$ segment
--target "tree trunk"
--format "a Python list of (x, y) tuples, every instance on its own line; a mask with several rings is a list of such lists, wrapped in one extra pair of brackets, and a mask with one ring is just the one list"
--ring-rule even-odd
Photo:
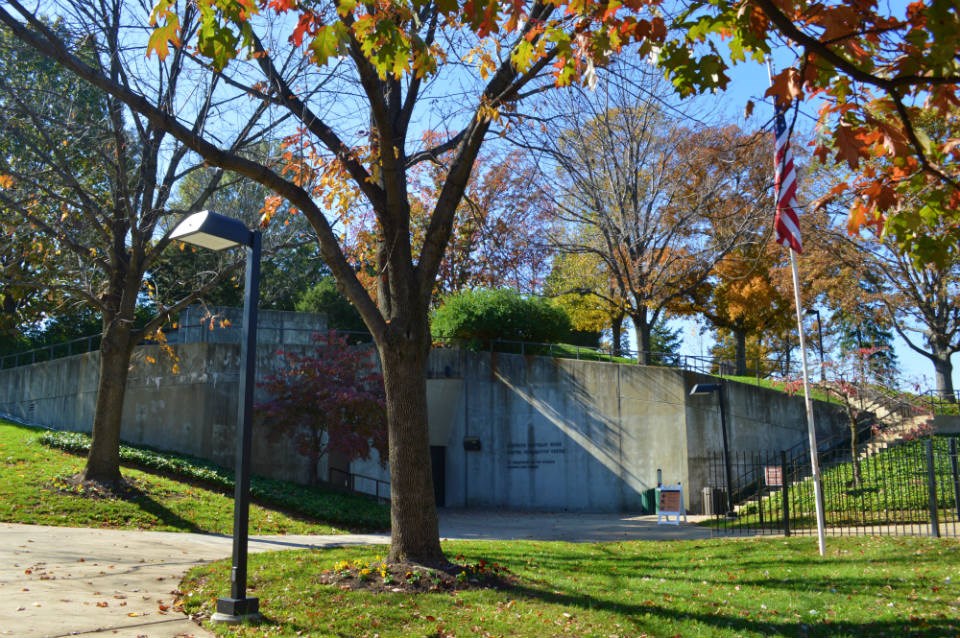
[(853, 476), (852, 479), (852, 487), (855, 489), (860, 489), (862, 485), (862, 476), (858, 451), (858, 438), (857, 434), (858, 424), (856, 415), (847, 401), (847, 409), (848, 421), (850, 429), (850, 438), (851, 460)]
[(623, 321), (624, 317), (621, 313), (620, 315), (613, 317), (611, 322), (612, 342), (612, 355), (617, 357), (622, 355)]
[(741, 330), (733, 330), (733, 334), (735, 339), (735, 374), (738, 376), (747, 376), (746, 353), (746, 332)]
[(433, 486), (427, 417), (426, 374), (429, 339), (390, 339), (379, 347), (385, 387), (389, 442), (389, 459), (391, 483), (391, 545), (388, 560), (392, 562), (410, 562), (431, 566), (443, 565), (447, 562), (440, 547), (438, 520)]
[(130, 329), (127, 322), (116, 320), (105, 326), (100, 351), (100, 370), (91, 444), (83, 479), (104, 483), (115, 483), (121, 480), (119, 451), (123, 406), (132, 349)]
[(638, 364), (643, 365), (649, 365), (650, 361), (651, 339), (651, 326), (647, 320), (646, 308), (642, 308), (642, 312), (631, 315), (631, 319), (634, 324), (637, 336), (638, 360)]
[(956, 402), (956, 397), (952, 377), (953, 367), (949, 354), (944, 355), (938, 354), (931, 358), (935, 369), (935, 377), (938, 396), (942, 399), (951, 402)]

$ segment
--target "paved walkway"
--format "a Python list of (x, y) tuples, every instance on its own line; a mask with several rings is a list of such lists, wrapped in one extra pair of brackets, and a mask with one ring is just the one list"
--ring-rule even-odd
[[(193, 534), (62, 528), (8, 524), (0, 524), (0, 638), (48, 638), (71, 636), (130, 638), (200, 638), (214, 635), (171, 608), (179, 582), (186, 571), (197, 564), (231, 556), (231, 537)], [(589, 514), (541, 514), (509, 512), (472, 512), (449, 510), (441, 512), (441, 537), (452, 539), (529, 539), (587, 541), (654, 539), (709, 538), (711, 531), (691, 525), (657, 525), (656, 517)], [(250, 552), (353, 544), (388, 543), (387, 535), (292, 536), (250, 537)]]

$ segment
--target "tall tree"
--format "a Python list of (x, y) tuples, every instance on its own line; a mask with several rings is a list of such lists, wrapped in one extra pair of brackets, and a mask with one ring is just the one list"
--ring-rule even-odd
[(957, 401), (953, 381), (952, 355), (960, 351), (960, 257), (948, 260), (942, 264), (918, 265), (911, 257), (904, 255), (894, 243), (895, 239), (889, 235), (867, 244), (872, 256), (871, 262), (884, 274), (882, 291), (878, 297), (885, 307), (897, 332), (914, 351), (928, 359), (933, 366), (937, 391), (941, 397), (951, 401)]
[(707, 294), (704, 299), (694, 301), (689, 310), (701, 313), (714, 327), (729, 332), (734, 344), (735, 373), (739, 375), (747, 374), (747, 339), (752, 336), (756, 347), (755, 358), (767, 359), (764, 345), (790, 328), (793, 306), (792, 299), (776, 284), (777, 255), (782, 252), (779, 247), (769, 243), (735, 251), (727, 255), (716, 265), (715, 276), (709, 284), (699, 289)]
[[(547, 274), (550, 254), (546, 248), (553, 206), (548, 191), (537, 182), (537, 172), (520, 151), (513, 150), (496, 156), (486, 152), (477, 159), (463, 198), (456, 212), (452, 234), (438, 274), (435, 298), (473, 288), (508, 287), (525, 294), (538, 293)], [(419, 241), (427, 232), (430, 216), (443, 189), (446, 163), (453, 153), (449, 153), (437, 162), (419, 166), (411, 175), (412, 207), (412, 226)], [(428, 134), (426, 143), (434, 145), (442, 140), (435, 134)]]
[[(553, 206), (547, 190), (537, 183), (537, 171), (520, 151), (510, 150), (500, 153), (483, 153), (475, 162), (467, 188), (456, 212), (451, 236), (438, 273), (433, 301), (437, 304), (442, 296), (478, 287), (508, 287), (526, 294), (539, 292), (548, 271), (550, 253), (546, 248)], [(411, 202), (411, 231), (413, 235), (414, 259), (419, 259), (418, 251), (428, 230), (432, 213), (443, 190), (448, 164), (454, 153), (449, 151), (434, 161), (418, 164), (410, 171), (408, 189)], [(352, 216), (347, 228), (349, 258), (363, 271), (375, 262), (377, 240), (376, 219), (372, 214)], [(431, 131), (423, 135), (423, 143), (433, 147), (442, 142), (442, 137)], [(369, 291), (375, 295), (376, 277), (366, 276), (363, 280)]]
[(624, 64), (618, 66), (590, 92), (553, 103), (552, 124), (563, 131), (555, 139), (549, 133), (527, 143), (546, 154), (544, 165), (557, 171), (560, 215), (571, 230), (557, 240), (561, 252), (592, 253), (602, 262), (636, 330), (640, 361), (646, 364), (650, 346), (650, 330), (671, 306), (705, 283), (717, 261), (736, 248), (756, 240), (756, 231), (767, 215), (761, 203), (769, 198), (768, 157), (758, 155), (760, 137), (744, 134), (735, 127), (688, 126), (660, 105), (666, 89), (650, 70)]
[(618, 296), (619, 290), (607, 273), (603, 261), (594, 253), (561, 252), (553, 258), (551, 271), (546, 281), (544, 292), (568, 313), (575, 331), (589, 333), (611, 331), (611, 352), (616, 356), (622, 355), (624, 339), (624, 321), (627, 315), (626, 304)]
[(837, 327), (837, 343), (841, 361), (854, 353), (864, 353), (863, 363), (864, 369), (862, 376), (876, 383), (893, 386), (899, 369), (898, 358), (894, 348), (894, 333), (889, 318), (874, 312), (863, 312), (851, 317), (841, 313), (834, 315), (833, 320)]
[[(777, 70), (769, 93), (784, 107), (796, 98), (818, 100), (820, 132), (816, 152), (823, 160), (830, 155), (847, 164), (852, 173), (833, 193), (852, 192), (858, 197), (848, 199), (851, 225), (899, 219), (907, 225), (922, 220), (917, 208), (899, 208), (899, 203), (921, 188), (939, 214), (957, 220), (960, 207), (960, 148), (956, 134), (933, 139), (922, 130), (921, 122), (925, 117), (956, 124), (960, 65), (955, 53), (960, 49), (960, 10), (954, 0), (924, 0), (908, 3), (887, 3), (838, 0), (823, 2), (808, 0), (689, 0), (675, 17), (673, 36), (659, 51), (659, 61), (669, 72), (675, 85), (686, 95), (727, 86), (729, 64), (762, 60), (777, 52), (790, 65)], [(901, 235), (904, 246), (930, 261), (945, 244), (932, 246)], [(954, 246), (960, 239), (960, 225), (953, 223), (948, 232)], [(878, 165), (872, 160), (883, 156), (890, 161)], [(719, 53), (725, 45), (730, 56)]]
[[(905, 224), (893, 220), (883, 228), (876, 226), (858, 227), (838, 218), (845, 203), (842, 199), (825, 207), (824, 243), (830, 246), (827, 258), (834, 264), (836, 281), (828, 284), (828, 297), (838, 304), (837, 311), (857, 325), (851, 336), (857, 347), (883, 346), (890, 341), (884, 332), (891, 328), (902, 337), (910, 348), (933, 364), (937, 392), (946, 399), (956, 400), (952, 377), (952, 357), (960, 347), (960, 252), (951, 243), (954, 222), (937, 212), (937, 205), (926, 199), (927, 189), (920, 189), (901, 201), (900, 207), (913, 222)], [(878, 344), (866, 343), (866, 330), (872, 330), (874, 338), (883, 340)], [(905, 248), (908, 243), (914, 246), (927, 246), (919, 251)], [(929, 252), (934, 258), (924, 258), (921, 253)], [(835, 173), (836, 169), (826, 166), (825, 171)]]
[[(0, 19), (25, 40), (147, 117), (153, 125), (168, 131), (214, 166), (230, 169), (257, 180), (304, 214), (316, 232), (322, 256), (374, 337), (383, 369), (388, 417), (392, 523), (390, 561), (443, 562), (430, 469), (425, 373), (430, 341), (428, 313), (436, 280), (459, 206), (484, 140), (526, 96), (595, 72), (596, 67), (631, 41), (648, 50), (666, 35), (663, 19), (637, 19), (643, 3), (633, 2), (617, 11), (577, 2), (455, 3), (425, 1), (377, 3), (266, 2), (262, 8), (251, 0), (232, 2), (204, 0), (184, 6), (172, 0), (159, 0), (149, 20), (154, 26), (149, 49), (158, 56), (182, 56), (195, 49), (210, 65), (197, 67), (220, 80), (222, 94), (235, 90), (232, 107), (249, 99), (270, 108), (276, 122), (289, 121), (291, 157), (286, 166), (278, 169), (242, 156), (220, 138), (230, 133), (224, 126), (201, 128), (189, 124), (190, 112), (159, 107), (144, 99), (142, 92), (82, 61), (22, 3), (12, 0), (0, 7)], [(377, 285), (375, 298), (367, 293), (343, 248), (338, 223), (358, 206), (374, 217), (377, 250), (371, 269)], [(419, 247), (412, 242), (410, 171), (415, 165), (449, 154), (444, 179)], [(452, 131), (436, 146), (424, 147), (416, 132), (425, 129)], [(147, 23), (136, 6), (114, 2), (115, 13)], [(195, 6), (200, 9), (201, 25), (193, 31), (184, 18)], [(84, 12), (87, 5), (76, 0), (58, 3)], [(85, 26), (96, 33), (99, 23), (90, 19)]]
[[(168, 243), (165, 233), (170, 227), (168, 200), (179, 177), (192, 169), (189, 148), (115, 98), (101, 92), (16, 39), (4, 27), (0, 55), (0, 143), (9, 147), (0, 154), (0, 223), (9, 241), (3, 243), (3, 276), (14, 285), (36, 288), (85, 305), (101, 318), (100, 368), (91, 444), (83, 479), (111, 483), (122, 479), (119, 466), (119, 442), (124, 395), (133, 347), (167, 321), (170, 314), (185, 306), (199, 289), (166, 305), (156, 294), (148, 275)], [(178, 51), (164, 62), (137, 69), (147, 83), (128, 73), (126, 52), (120, 47), (128, 35), (116, 19), (120, 7), (81, 7), (84, 17), (101, 19), (96, 29), (77, 31), (64, 21), (52, 26), (35, 18), (35, 26), (73, 50), (74, 60), (128, 91), (143, 89), (141, 99), (159, 109), (169, 108), (177, 99), (186, 52)], [(211, 90), (218, 80), (213, 78), (195, 105), (197, 131), (205, 125), (212, 105)], [(157, 304), (154, 316), (138, 323), (137, 310), (148, 297)], [(185, 24), (194, 26), (195, 9), (184, 12)]]

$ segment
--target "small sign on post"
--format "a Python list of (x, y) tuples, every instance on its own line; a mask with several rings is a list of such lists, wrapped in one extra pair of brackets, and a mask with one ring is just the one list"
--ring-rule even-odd
[(783, 469), (781, 465), (768, 465), (764, 467), (765, 483), (767, 487), (783, 487)]
[(679, 525), (681, 515), (685, 523), (687, 519), (683, 503), (684, 502), (681, 484), (674, 485), (661, 485), (658, 489), (659, 493), (657, 519), (658, 524), (666, 524)]

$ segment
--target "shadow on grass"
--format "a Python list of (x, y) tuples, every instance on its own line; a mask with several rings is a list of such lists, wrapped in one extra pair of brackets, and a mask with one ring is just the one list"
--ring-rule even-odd
[[(874, 637), (881, 636), (901, 638), (955, 638), (960, 627), (958, 620), (945, 617), (931, 619), (912, 616), (889, 620), (857, 622), (820, 617), (802, 618), (798, 612), (791, 618), (771, 612), (769, 616), (761, 618), (744, 617), (738, 609), (725, 614), (721, 608), (707, 612), (681, 611), (649, 601), (641, 604), (619, 602), (588, 595), (539, 590), (521, 585), (516, 585), (502, 590), (507, 597), (557, 606), (571, 611), (574, 618), (578, 609), (587, 612), (601, 611), (618, 616), (617, 626), (630, 627), (643, 635), (687, 635), (687, 631), (702, 635), (731, 636), (787, 636), (801, 638), (839, 638), (869, 636)], [(284, 630), (296, 635), (310, 635), (317, 627), (284, 619), (274, 619), (267, 615), (258, 624), (263, 626), (282, 625)], [(380, 602), (371, 596), (371, 613), (375, 614)], [(323, 633), (324, 636), (353, 636), (342, 632), (336, 633)], [(419, 635), (425, 628), (404, 628)], [(542, 634), (512, 633), (513, 637)], [(322, 604), (313, 615), (322, 614)]]
[(162, 523), (181, 531), (195, 533), (209, 533), (209, 531), (202, 528), (192, 521), (186, 519), (172, 511), (153, 498), (141, 492), (141, 495), (131, 500), (131, 502), (137, 505), (143, 511), (153, 516)]
[(120, 501), (136, 507), (141, 511), (153, 517), (161, 524), (180, 531), (198, 533), (204, 533), (208, 531), (198, 526), (195, 522), (181, 516), (164, 505), (150, 494), (140, 487), (140, 482), (135, 479), (123, 478), (114, 482), (101, 482), (82, 479), (81, 474), (68, 477), (57, 477), (49, 488), (71, 498), (90, 501), (92, 503), (100, 501)]
[[(503, 564), (532, 567), (539, 575), (525, 574), (481, 603), (466, 603), (476, 617), (447, 618), (449, 625), (482, 626), (482, 616), (495, 617), (503, 604), (515, 599), (529, 610), (515, 609), (518, 617), (550, 608), (584, 619), (596, 612), (609, 616), (589, 620), (588, 635), (599, 635), (597, 625), (623, 627), (615, 633), (633, 635), (776, 636), (838, 638), (868, 636), (912, 637), (956, 637), (960, 631), (960, 620), (950, 614), (951, 606), (939, 611), (931, 602), (917, 611), (907, 611), (913, 588), (935, 584), (924, 577), (901, 584), (887, 573), (908, 573), (918, 558), (912, 553), (882, 555), (884, 572), (864, 577), (865, 569), (879, 569), (871, 560), (859, 557), (837, 558), (838, 566), (857, 575), (836, 575), (832, 567), (803, 557), (779, 556), (774, 560), (777, 568), (791, 567), (781, 578), (766, 576), (749, 563), (771, 565), (771, 555), (765, 561), (756, 548), (738, 547), (745, 560), (708, 574), (696, 573), (697, 565), (646, 552), (627, 556), (608, 545), (583, 545), (574, 555), (542, 554), (540, 543), (525, 543), (515, 550), (502, 548), (487, 558)], [(343, 605), (324, 605), (324, 598), (341, 599), (340, 591), (316, 589), (303, 619), (297, 614), (264, 622), (282, 624), (285, 631), (307, 635), (326, 625), (329, 629), (321, 635), (355, 635), (344, 627), (339, 634), (327, 623), (330, 613), (354, 613), (359, 618), (377, 618), (389, 627), (393, 603), (386, 609), (384, 595), (373, 594)], [(584, 594), (574, 575), (567, 583), (543, 575), (583, 572), (610, 575), (610, 582)], [(724, 593), (700, 598), (697, 592), (731, 587), (743, 584), (747, 598), (728, 605)], [(388, 635), (432, 635), (430, 626), (411, 620)], [(533, 633), (531, 627), (499, 625), (494, 632), (517, 636), (547, 635), (555, 627), (542, 627), (544, 633)], [(660, 590), (641, 594), (629, 583), (644, 580), (668, 581)], [(412, 607), (432, 608), (429, 598), (449, 599), (449, 594), (423, 594), (412, 600)], [(872, 615), (860, 606), (873, 604), (879, 597), (897, 604)], [(760, 604), (768, 593), (769, 611)], [(627, 590), (634, 590), (637, 599), (628, 600)], [(692, 555), (698, 548), (691, 542), (687, 547)], [(954, 594), (943, 592), (948, 600)]]

